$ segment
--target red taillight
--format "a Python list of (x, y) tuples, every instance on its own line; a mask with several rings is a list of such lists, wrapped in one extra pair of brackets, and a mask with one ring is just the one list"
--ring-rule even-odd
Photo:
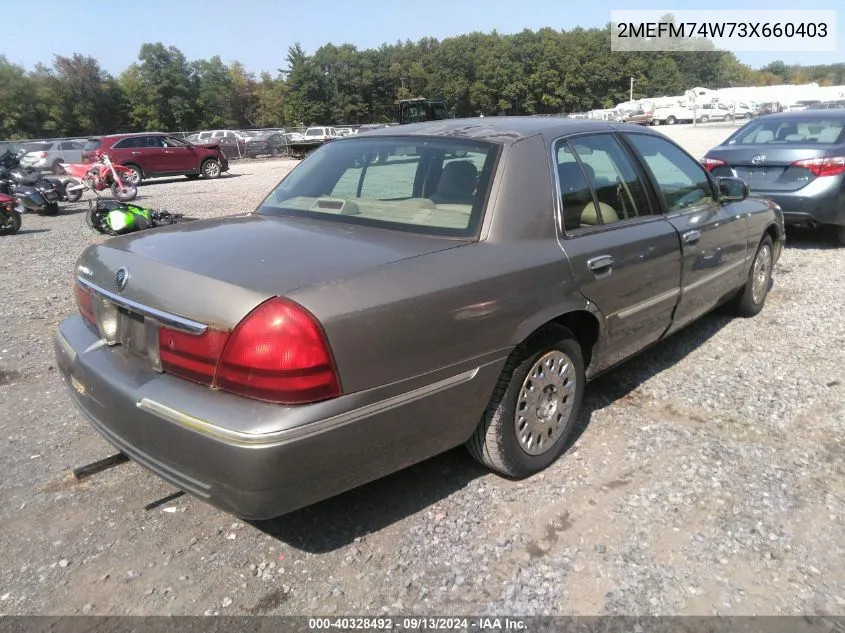
[(90, 290), (85, 287), (76, 279), (74, 282), (74, 293), (78, 309), (84, 320), (90, 325), (96, 328), (97, 326), (92, 304), (93, 296)]
[(700, 159), (701, 164), (709, 171), (713, 171), (717, 167), (722, 166), (726, 166), (727, 162), (722, 160), (704, 157)]
[(233, 331), (224, 349), (218, 365), (215, 386), (222, 390), (257, 399), (282, 404), (303, 404), (340, 396), (340, 387), (330, 350), (322, 328), (316, 318), (298, 304), (279, 298), (272, 298), (254, 309)]
[(792, 167), (799, 167), (807, 169), (817, 177), (838, 175), (845, 172), (845, 156), (836, 156), (834, 157), (828, 157), (800, 160), (792, 163)]
[(207, 385), (212, 385), (217, 364), (224, 346), (228, 337), (228, 332), (210, 329), (199, 335), (187, 333), (170, 329), (164, 326), (159, 327), (159, 351), (162, 369), (166, 372), (188, 380)]

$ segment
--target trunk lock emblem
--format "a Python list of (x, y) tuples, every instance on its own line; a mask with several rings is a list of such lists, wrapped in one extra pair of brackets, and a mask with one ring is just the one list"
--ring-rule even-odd
[(125, 289), (128, 283), (130, 276), (128, 268), (122, 266), (117, 272), (115, 276), (115, 282), (117, 290), (121, 292)]
[(755, 155), (751, 160), (752, 164), (758, 165), (766, 161), (766, 156), (761, 154), (762, 155)]

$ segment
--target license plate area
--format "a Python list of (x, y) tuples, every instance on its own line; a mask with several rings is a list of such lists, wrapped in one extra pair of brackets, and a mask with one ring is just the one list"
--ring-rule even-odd
[(95, 302), (94, 310), (100, 335), (103, 341), (111, 346), (121, 346), (134, 355), (148, 359), (155, 371), (161, 371), (161, 365), (158, 346), (158, 324), (155, 320), (118, 305), (99, 295)]

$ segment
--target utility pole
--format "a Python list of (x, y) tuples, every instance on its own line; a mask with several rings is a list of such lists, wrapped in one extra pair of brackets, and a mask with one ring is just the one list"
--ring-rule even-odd
[(634, 79), (633, 75), (630, 79), (629, 101), (633, 101), (633, 91)]

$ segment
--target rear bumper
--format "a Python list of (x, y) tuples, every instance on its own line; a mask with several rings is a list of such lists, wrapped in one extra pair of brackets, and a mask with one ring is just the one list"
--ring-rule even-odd
[(469, 438), (490, 396), (505, 359), (489, 361), (469, 369), (454, 369), (414, 388), (392, 385), (298, 408), (271, 405), (212, 390), (148, 369), (119, 347), (97, 346), (98, 338), (77, 315), (61, 323), (54, 339), (57, 365), (74, 402), (87, 420), (104, 438), (136, 462), (181, 489), (244, 519), (267, 519), (284, 514), (358, 486), (459, 445)]
[(819, 178), (798, 191), (786, 193), (780, 192), (752, 191), (752, 195), (768, 198), (777, 203), (782, 208), (785, 224), (790, 225), (806, 224), (812, 223), (845, 226), (845, 178), (838, 176), (832, 177)]

